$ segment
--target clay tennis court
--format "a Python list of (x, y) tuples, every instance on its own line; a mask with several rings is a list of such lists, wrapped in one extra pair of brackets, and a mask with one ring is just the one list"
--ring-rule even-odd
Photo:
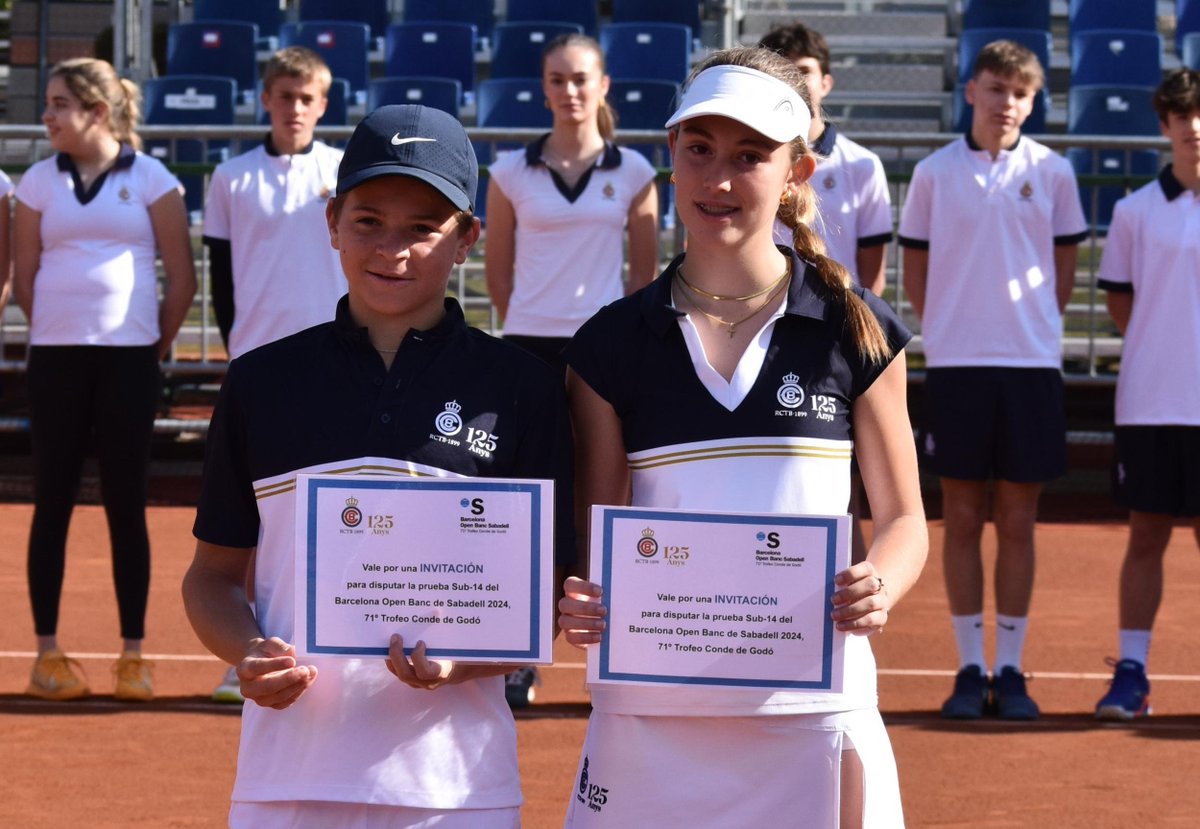
[[(1102, 659), (1115, 651), (1114, 606), (1124, 530), (1120, 523), (1050, 523), (1039, 526), (1040, 563), (1026, 662), (1044, 717), (1032, 724), (942, 722), (936, 712), (951, 683), (954, 650), (941, 583), (941, 523), (934, 521), (930, 561), (919, 584), (895, 613), (885, 635), (874, 638), (880, 669), (881, 706), (898, 756), (908, 824), (913, 827), (1192, 827), (1200, 820), (1200, 662), (1194, 638), (1200, 562), (1190, 530), (1178, 527), (1168, 556), (1166, 593), (1151, 655), (1154, 716), (1131, 727), (1097, 724), (1089, 715), (1110, 674)], [(207, 697), (223, 669), (200, 646), (187, 625), (179, 598), (179, 582), (191, 556), (192, 509), (154, 506), (150, 512), (154, 569), (146, 648), (157, 662), (157, 701), (145, 707), (114, 703), (110, 669), (118, 642), (116, 612), (110, 581), (106, 524), (99, 506), (79, 507), (71, 529), (60, 638), (64, 648), (83, 663), (96, 696), (78, 703), (44, 703), (21, 697), (33, 656), (33, 631), (25, 588), (25, 550), (31, 507), (0, 503), (0, 602), (6, 622), (0, 630), (0, 827), (214, 827), (223, 825), (233, 778), (238, 729), (238, 710), (212, 705)], [(527, 829), (560, 827), (587, 715), (581, 653), (559, 643), (559, 665), (545, 671), (538, 704), (518, 716)], [(794, 820), (781, 817), (779, 826), (805, 826), (800, 802)]]

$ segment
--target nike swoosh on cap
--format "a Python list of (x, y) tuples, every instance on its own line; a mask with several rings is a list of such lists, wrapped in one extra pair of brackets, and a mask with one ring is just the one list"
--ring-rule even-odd
[(397, 146), (414, 142), (434, 142), (438, 139), (431, 138), (415, 137), (410, 137), (402, 138), (398, 132), (391, 139), (391, 144)]

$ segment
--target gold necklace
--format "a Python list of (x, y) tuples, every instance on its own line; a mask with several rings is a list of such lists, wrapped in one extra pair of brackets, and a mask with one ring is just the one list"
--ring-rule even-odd
[[(733, 321), (729, 321), (705, 311), (686, 293), (682, 294), (693, 308), (713, 322), (728, 328), (728, 335), (732, 339), (736, 332), (737, 327), (754, 317), (771, 304), (783, 287), (782, 278), (771, 285), (774, 289), (764, 302), (744, 317)], [(787, 271), (783, 276), (788, 276)]]
[(759, 297), (777, 288), (780, 283), (789, 276), (791, 269), (791, 263), (789, 259), (782, 274), (774, 281), (756, 292), (741, 296), (729, 296), (710, 293), (691, 284), (684, 276), (682, 265), (677, 269), (676, 273), (682, 284), (691, 291), (707, 298), (718, 301), (744, 301)]

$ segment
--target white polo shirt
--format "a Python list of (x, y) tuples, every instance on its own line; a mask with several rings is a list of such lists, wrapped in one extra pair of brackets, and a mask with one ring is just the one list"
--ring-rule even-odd
[(1116, 425), (1175, 425), (1200, 426), (1200, 194), (1184, 189), (1168, 165), (1158, 178), (1116, 203), (1099, 271), (1099, 286), (1108, 291), (1132, 292), (1134, 300), (1123, 346), (1116, 396)]
[(230, 241), (235, 315), (228, 345), (230, 359), (258, 346), (332, 319), (338, 299), (348, 290), (336, 251), (331, 247), (325, 216), (325, 206), (335, 187), (342, 151), (314, 141), (307, 151), (293, 155), (271, 154), (265, 144), (216, 167), (209, 186), (204, 221), (204, 237)]
[[(817, 215), (813, 228), (825, 243), (828, 256), (846, 267), (856, 285), (862, 283), (856, 267), (858, 250), (887, 244), (893, 236), (893, 221), (889, 188), (882, 163), (877, 155), (838, 132), (835, 126), (827, 123), (825, 130), (812, 147), (821, 156), (810, 182), (817, 199)], [(792, 231), (781, 222), (776, 221), (774, 237), (777, 244), (793, 245)]]
[(41, 254), (34, 284), (33, 312), (29, 336), (31, 345), (83, 345), (136, 346), (151, 345), (159, 341), (157, 278), (155, 269), (156, 241), (147, 208), (172, 190), (183, 190), (179, 182), (158, 160), (124, 146), (114, 166), (84, 191), (69, 155), (60, 154), (35, 163), (22, 176), (15, 192), (19, 201), (40, 214)]
[(623, 296), (624, 233), (633, 199), (654, 179), (655, 169), (640, 153), (608, 143), (598, 163), (571, 188), (542, 162), (542, 150), (548, 134), (519, 151), (502, 154), (489, 169), (489, 174), (511, 203), (516, 217), (513, 291), (503, 329), (506, 334), (551, 337), (569, 337), (600, 308)]
[(1079, 244), (1088, 234), (1073, 171), (1066, 159), (1023, 135), (1011, 149), (1001, 151), (996, 159), (965, 137), (951, 143), (917, 163), (903, 208), (899, 230), (900, 245), (929, 250), (925, 305), (922, 324), (926, 362), (929, 367), (970, 366), (1061, 368), (1061, 318), (1056, 299), (1055, 245)]

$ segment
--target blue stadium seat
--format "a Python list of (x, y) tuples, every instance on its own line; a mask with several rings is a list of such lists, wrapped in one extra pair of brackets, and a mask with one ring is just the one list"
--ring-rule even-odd
[(1022, 28), (1050, 30), (1050, 0), (964, 0), (963, 6), (962, 29), (995, 28)]
[(195, 0), (194, 9), (194, 18), (195, 22), (218, 21), (235, 21), (255, 24), (258, 28), (258, 47), (264, 49), (272, 49), (277, 46), (279, 29), (283, 21), (283, 13), (277, 0)]
[(653, 22), (676, 23), (688, 26), (693, 38), (699, 38), (701, 32), (700, 3), (696, 0), (655, 0), (651, 3), (644, 0), (612, 0), (612, 23), (641, 22)]
[[(1049, 104), (1049, 92), (1044, 89), (1035, 96), (1032, 109), (1022, 128), (1022, 133), (1033, 134), (1046, 134), (1046, 121)], [(953, 127), (955, 131), (965, 133), (971, 128), (974, 107), (965, 101), (965, 83), (958, 83), (955, 88), (953, 103)]]
[(546, 45), (560, 35), (571, 33), (583, 33), (582, 27), (572, 23), (552, 21), (534, 21), (528, 22), (498, 24), (494, 30), (494, 44), (491, 63), (491, 77), (496, 79), (507, 78), (540, 78), (542, 74), (542, 53)]
[(301, 23), (288, 23), (281, 26), (280, 34), (282, 46), (304, 46), (318, 53), (328, 65), (333, 76), (347, 80), (354, 94), (365, 99), (368, 80), (368, 49), (370, 37), (369, 27), (364, 22), (310, 21)]
[[(674, 111), (681, 85), (669, 81), (655, 80), (612, 80), (607, 98), (617, 115), (618, 129), (648, 130), (662, 130), (666, 121)], [(657, 167), (671, 167), (671, 161), (666, 144), (630, 144), (629, 147), (641, 153)], [(673, 204), (674, 191), (667, 181), (659, 180), (659, 196), (660, 214), (665, 222), (674, 222)]]
[[(146, 124), (151, 125), (230, 125), (234, 124), (236, 85), (232, 79), (209, 76), (185, 76), (181, 75), (148, 80), (142, 86)], [(175, 141), (173, 154), (170, 141), (148, 141), (145, 152), (165, 162), (182, 163), (219, 163), (228, 157), (229, 141), (204, 141), (199, 139), (180, 139)], [(202, 213), (204, 196), (203, 175), (185, 174), (178, 176), (185, 189), (185, 203), (190, 214), (195, 220)]]
[(1157, 31), (1157, 16), (1156, 3), (1152, 0), (1069, 0), (1068, 15), (1069, 30), (1072, 35), (1086, 30), (1107, 29), (1125, 29), (1149, 32)]
[(1158, 117), (1150, 106), (1155, 87), (1119, 85), (1089, 86), (1078, 85), (1071, 88), (1068, 94), (1068, 133), (1083, 135), (1156, 136), (1160, 134)]
[(604, 52), (608, 74), (615, 79), (656, 79), (682, 84), (689, 72), (692, 40), (689, 29), (682, 24), (662, 23), (615, 23), (601, 28), (600, 42)]
[(1162, 39), (1158, 34), (1125, 30), (1091, 30), (1071, 35), (1071, 85), (1121, 84), (1158, 86), (1162, 78)]
[[(540, 78), (505, 78), (482, 81), (477, 87), (477, 123), (480, 128), (495, 127), (551, 129), (553, 116), (544, 104), (545, 99)], [(481, 168), (490, 164), (494, 157), (493, 148), (489, 142), (475, 140), (474, 145)], [(485, 219), (485, 205), (488, 179), (485, 172), (480, 175), (476, 212), (481, 219)], [(500, 151), (514, 149), (521, 145), (513, 142), (502, 142), (494, 148)]]
[(254, 24), (228, 21), (210, 21), (201, 23), (186, 23), (172, 24), (168, 30), (167, 59), (167, 75), (211, 76), (232, 78), (242, 99), (248, 102), (253, 100), (258, 78), (258, 72), (255, 53), (258, 30)]
[(1183, 65), (1195, 70), (1200, 71), (1200, 31), (1196, 31), (1185, 35), (1182, 40), (1181, 53), (1181, 58)]
[(585, 33), (595, 37), (597, 30), (597, 0), (507, 0), (506, 22), (545, 21), (560, 21), (574, 23), (582, 27)]
[(456, 79), (462, 93), (473, 92), (475, 83), (475, 56), (477, 35), (474, 24), (449, 22), (410, 22), (391, 25), (387, 31), (384, 53), (384, 75), (388, 77), (438, 77)]
[(958, 45), (958, 78), (961, 83), (970, 79), (975, 58), (981, 49), (990, 42), (1002, 39), (1011, 40), (1027, 48), (1035, 54), (1041, 63), (1045, 74), (1049, 76), (1051, 46), (1052, 42), (1050, 33), (1045, 30), (1017, 28), (967, 29), (961, 33)]
[(441, 77), (401, 76), (378, 78), (372, 80), (369, 85), (367, 101), (367, 110), (372, 111), (380, 106), (391, 104), (419, 104), (448, 112), (457, 118), (462, 95), (461, 86), (456, 79)]
[(370, 28), (372, 38), (382, 39), (391, 21), (387, 0), (299, 0), (298, 20), (302, 22), (323, 21), (358, 22), (367, 24)]
[(470, 23), (476, 26), (477, 34), (483, 44), (490, 43), (495, 23), (494, 0), (427, 0), (404, 0), (404, 22), (425, 22), (434, 21)]
[(1117, 184), (1093, 185), (1081, 183), (1079, 188), (1081, 201), (1086, 215), (1093, 216), (1093, 227), (1100, 233), (1105, 233), (1110, 225), (1114, 204), (1133, 189), (1141, 185), (1140, 179), (1150, 178), (1158, 174), (1160, 163), (1160, 153), (1154, 150), (1095, 150), (1072, 148), (1066, 154), (1078, 177), (1098, 175), (1112, 176), (1117, 175), (1134, 177), (1128, 186)]
[[(1188, 36), (1195, 33), (1200, 33), (1200, 0), (1177, 0), (1176, 7), (1176, 47), (1179, 54), (1185, 55), (1185, 42)], [(1194, 60), (1188, 65), (1192, 68), (1197, 68), (1197, 64)]]
[(327, 126), (346, 126), (349, 120), (348, 111), (353, 95), (350, 83), (342, 78), (333, 78), (328, 94), (328, 100), (325, 114), (318, 120), (318, 125)]

